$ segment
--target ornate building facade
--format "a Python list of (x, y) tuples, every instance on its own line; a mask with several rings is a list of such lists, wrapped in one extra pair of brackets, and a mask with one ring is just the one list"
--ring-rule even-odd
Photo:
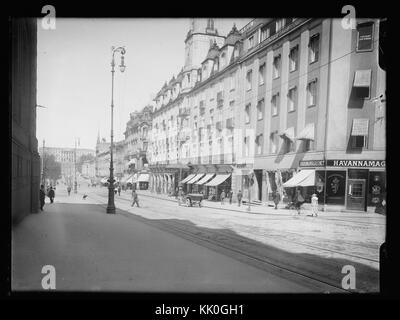
[(207, 197), (218, 199), (222, 190), (244, 191), (244, 199), (266, 203), (275, 191), (280, 192), (284, 198), (291, 198), (281, 185), (301, 169), (311, 175), (317, 187), (302, 190), (307, 200), (312, 192), (317, 192), (321, 203), (342, 209), (365, 211), (372, 208), (385, 191), (386, 180), (385, 165), (385, 102), (381, 97), (385, 95), (385, 73), (378, 65), (379, 46), (378, 41), (380, 20), (376, 19), (357, 19), (356, 29), (343, 29), (340, 19), (313, 19), (300, 18), (278, 19), (256, 18), (239, 31), (234, 26), (226, 37), (218, 34), (211, 19), (199, 19), (194, 21), (185, 41), (185, 64), (181, 72), (164, 85), (156, 97), (149, 155), (151, 172), (150, 189), (157, 192), (172, 193), (181, 181), (187, 191), (203, 191)]

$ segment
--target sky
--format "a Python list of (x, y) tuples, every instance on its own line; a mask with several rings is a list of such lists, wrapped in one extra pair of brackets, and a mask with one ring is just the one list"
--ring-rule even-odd
[[(79, 138), (81, 148), (94, 149), (98, 134), (110, 142), (111, 114), (111, 46), (126, 46), (125, 60), (126, 69), (123, 74), (116, 68), (114, 83), (114, 141), (124, 140), (123, 134), (131, 112), (142, 109), (161, 88), (165, 82), (178, 74), (184, 63), (185, 38), (189, 29), (190, 19), (186, 18), (172, 19), (79, 19), (57, 18), (55, 30), (41, 28), (41, 20), (38, 21), (37, 66), (37, 104), (46, 108), (37, 108), (37, 136), (40, 147), (45, 139), (45, 147), (74, 147), (75, 138)], [(226, 36), (235, 22), (239, 30), (252, 19), (222, 19), (214, 19), (218, 33)], [(116, 53), (116, 67), (120, 62), (120, 55)]]

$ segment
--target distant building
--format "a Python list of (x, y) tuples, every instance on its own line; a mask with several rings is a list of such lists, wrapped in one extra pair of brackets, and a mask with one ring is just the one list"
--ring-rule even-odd
[(11, 200), (12, 222), (17, 223), (28, 214), (38, 212), (39, 204), (40, 172), (40, 158), (38, 152), (38, 142), (36, 136), (36, 114), (37, 52), (37, 20), (28, 18), (14, 18), (9, 21), (10, 33), (9, 39), (11, 64), (9, 68), (10, 89), (9, 93), (12, 113), (10, 118), (12, 131), (11, 148), (12, 155), (11, 162)]

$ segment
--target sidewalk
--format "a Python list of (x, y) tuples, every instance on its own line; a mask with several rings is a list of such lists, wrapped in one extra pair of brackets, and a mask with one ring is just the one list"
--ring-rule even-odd
[[(56, 202), (52, 204), (46, 203), (44, 211), (37, 214), (28, 215), (12, 232), (12, 290), (42, 290), (42, 267), (49, 265), (55, 267), (56, 291), (101, 291), (168, 292), (305, 292), (311, 291), (309, 287), (282, 277), (271, 274), (227, 256), (199, 245), (168, 232), (163, 231), (132, 216), (121, 214), (112, 215), (106, 214), (104, 208), (89, 202), (84, 204), (80, 194), (63, 195), (60, 191)], [(80, 203), (73, 203), (74, 198)]]
[[(297, 215), (296, 210), (285, 209), (286, 204), (282, 203), (278, 205), (278, 209), (276, 209), (272, 206), (260, 205), (250, 205), (250, 213), (248, 210), (248, 204), (243, 204), (239, 207), (237, 203), (229, 204), (228, 198), (223, 206), (220, 202), (205, 200), (202, 201), (202, 207), (209, 208), (247, 213), (262, 214), (293, 215)], [(376, 218), (380, 220), (385, 220), (385, 216), (376, 213), (364, 212), (353, 212), (331, 211), (323, 211), (319, 210), (319, 215), (326, 217), (363, 218), (367, 217), (370, 218)], [(141, 195), (161, 199), (174, 202), (178, 202), (175, 197), (162, 194), (153, 193), (148, 190), (137, 190), (137, 194)], [(301, 215), (311, 215), (310, 204), (304, 204), (301, 210)]]

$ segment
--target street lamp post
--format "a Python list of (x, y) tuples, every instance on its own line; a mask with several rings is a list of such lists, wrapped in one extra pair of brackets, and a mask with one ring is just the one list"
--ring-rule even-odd
[(119, 67), (121, 72), (124, 72), (126, 66), (124, 64), (124, 55), (126, 51), (124, 47), (112, 47), (112, 58), (111, 65), (112, 81), (111, 104), (111, 133), (110, 156), (110, 171), (109, 184), (108, 203), (107, 207), (106, 212), (110, 214), (115, 214), (114, 191), (114, 179), (113, 170), (114, 172), (113, 163), (113, 113), (114, 103), (113, 99), (114, 85), (115, 61), (114, 57), (116, 52), (121, 52), (121, 63)]

